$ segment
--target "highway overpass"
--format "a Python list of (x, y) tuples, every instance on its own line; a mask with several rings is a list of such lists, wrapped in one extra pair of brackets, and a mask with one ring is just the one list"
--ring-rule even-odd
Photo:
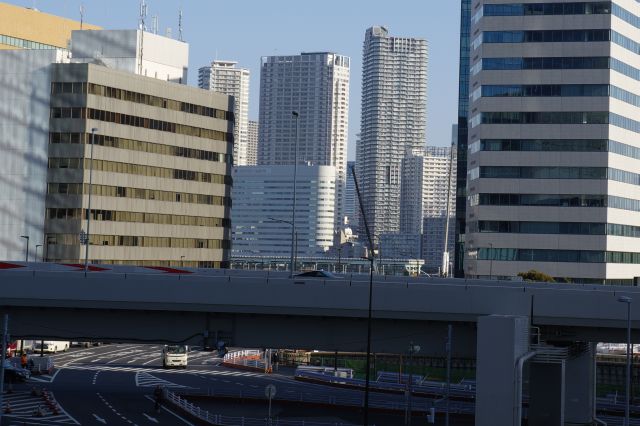
[[(349, 351), (364, 351), (366, 347), (366, 326), (368, 295), (368, 275), (354, 275), (340, 279), (298, 278), (290, 279), (283, 273), (217, 270), (205, 271), (106, 267), (86, 274), (77, 267), (62, 268), (27, 266), (0, 270), (0, 309), (10, 314), (10, 330), (14, 336), (58, 339), (169, 342), (213, 345), (220, 339), (233, 346), (297, 348)], [(454, 324), (453, 356), (478, 357), (478, 403), (496, 397), (518, 400), (518, 392), (514, 390), (520, 358), (539, 363), (540, 378), (563, 389), (560, 399), (573, 401), (577, 411), (584, 413), (593, 397), (588, 384), (593, 382), (593, 348), (590, 342), (624, 342), (626, 334), (626, 306), (617, 300), (624, 294), (637, 301), (631, 312), (634, 342), (640, 341), (640, 293), (636, 287), (625, 287), (399, 277), (376, 277), (373, 290), (373, 316), (372, 347), (374, 352), (405, 352), (409, 342), (420, 345), (424, 355), (444, 356), (447, 324)], [(549, 408), (555, 417), (571, 409), (571, 403)], [(579, 385), (588, 393), (575, 396), (573, 375), (582, 379)], [(492, 425), (515, 424), (498, 422), (495, 407), (491, 406)], [(539, 402), (538, 407), (552, 407), (551, 403)], [(540, 394), (550, 398), (542, 385)], [(532, 395), (532, 403), (543, 400)]]

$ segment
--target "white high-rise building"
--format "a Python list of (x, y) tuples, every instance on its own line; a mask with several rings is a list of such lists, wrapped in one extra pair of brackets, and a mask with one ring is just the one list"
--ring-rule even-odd
[[(281, 256), (287, 260), (291, 252), (291, 234), (293, 191), (293, 166), (256, 166), (252, 167), (235, 167), (233, 175), (234, 181), (232, 192), (233, 205), (232, 212), (232, 257)], [(320, 256), (333, 244), (335, 170), (333, 166), (305, 166), (299, 165), (297, 170), (296, 189), (296, 212), (297, 256)]]
[(534, 269), (561, 280), (586, 283), (628, 284), (640, 274), (640, 171), (640, 42), (640, 3), (630, 0), (572, 3), (538, 0), (536, 4), (473, 0), (472, 27), (467, 189), (468, 193), (465, 274), (472, 277), (509, 277)]
[(295, 163), (296, 121), (291, 111), (299, 112), (298, 156), (297, 160), (298, 164), (306, 164), (333, 166), (336, 171), (335, 218), (334, 225), (336, 229), (341, 228), (344, 215), (344, 195), (346, 180), (346, 153), (348, 129), (350, 58), (333, 53), (321, 52), (287, 56), (274, 56), (262, 58), (260, 96), (258, 164), (263, 165), (290, 165)]
[(257, 165), (257, 154), (259, 139), (259, 121), (248, 120), (248, 133), (247, 156), (247, 165)]
[(374, 26), (366, 30), (363, 52), (362, 110), (360, 137), (356, 154), (357, 174), (361, 188), (364, 208), (371, 230), (374, 234), (395, 233), (400, 230), (400, 216), (401, 172), (402, 160), (406, 152), (423, 149), (426, 141), (427, 59), (427, 42), (423, 39), (390, 36), (386, 27)]
[(249, 95), (250, 73), (249, 69), (241, 68), (236, 68), (237, 62), (216, 60), (209, 66), (199, 68), (199, 75), (198, 84), (200, 88), (210, 90), (228, 95), (233, 96), (235, 100), (234, 109), (235, 118), (234, 137), (234, 164), (240, 166), (256, 164), (249, 162), (248, 158), (256, 156), (249, 149)]

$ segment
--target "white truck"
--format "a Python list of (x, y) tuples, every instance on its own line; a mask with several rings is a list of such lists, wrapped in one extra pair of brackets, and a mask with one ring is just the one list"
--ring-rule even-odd
[(162, 360), (163, 368), (180, 367), (186, 369), (188, 362), (188, 346), (184, 345), (164, 345), (162, 352)]

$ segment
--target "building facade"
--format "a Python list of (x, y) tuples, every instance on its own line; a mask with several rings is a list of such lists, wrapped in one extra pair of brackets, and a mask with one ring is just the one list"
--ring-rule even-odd
[[(51, 91), (51, 64), (68, 61), (67, 52), (61, 49), (33, 50), (0, 50), (0, 134), (0, 213), (0, 260), (28, 260), (41, 259), (43, 254), (45, 203), (46, 194), (50, 95)], [(29, 237), (28, 248), (26, 239), (20, 237)]]
[(457, 126), (457, 152), (456, 203), (454, 265), (454, 275), (459, 278), (464, 277), (464, 263), (465, 253), (464, 244), (466, 228), (466, 211), (467, 195), (466, 191), (467, 179), (467, 151), (468, 129), (469, 91), (469, 75), (471, 14), (471, 0), (461, 0), (459, 55), (458, 121)]
[(60, 49), (70, 50), (71, 35), (73, 30), (99, 30), (100, 27), (40, 12), (36, 9), (22, 7), (0, 2), (0, 50), (31, 49), (39, 50)]
[[(342, 226), (344, 214), (344, 195), (346, 180), (346, 152), (348, 133), (350, 58), (333, 53), (321, 52), (287, 56), (274, 56), (262, 58), (261, 69), (258, 164), (263, 165), (274, 165), (309, 164), (334, 167), (336, 171), (335, 217), (334, 225), (337, 230)], [(292, 110), (298, 112), (298, 157), (295, 159), (296, 131), (296, 120), (292, 114)]]
[(517, 4), (500, 0), (489, 2), (474, 0), (471, 33), (475, 35), (471, 47), (470, 108), (467, 223), (465, 274), (472, 277), (510, 277), (534, 268), (560, 280), (589, 283), (627, 283), (640, 274), (640, 249), (637, 243), (640, 232), (639, 142), (640, 64), (638, 37), (640, 29), (640, 5), (635, 1), (560, 3), (553, 1)]
[(59, 262), (78, 263), (84, 260), (85, 252), (79, 238), (82, 233), (89, 233), (89, 259), (90, 263), (166, 266), (222, 267), (227, 264), (230, 246), (230, 225), (231, 157), (233, 138), (233, 113), (229, 108), (228, 96), (86, 63), (52, 65), (50, 90), (51, 96), (48, 135), (49, 141), (44, 251), (46, 260)]
[(355, 168), (355, 161), (347, 161), (347, 174), (345, 192), (345, 209), (344, 207), (345, 225), (349, 226), (352, 230), (357, 228), (357, 214), (359, 207), (355, 186), (355, 182), (353, 178), (352, 169)]
[(424, 149), (426, 139), (426, 124), (427, 42), (423, 39), (390, 36), (386, 28), (377, 26), (366, 30), (363, 52), (362, 111), (360, 137), (356, 152), (357, 174), (361, 188), (365, 213), (372, 233), (376, 235), (400, 232), (400, 227), (401, 169), (403, 157), (407, 151)]
[(259, 121), (249, 120), (248, 123), (247, 151), (246, 165), (251, 166), (257, 165), (258, 158), (257, 154), (259, 141)]
[[(232, 257), (282, 257), (287, 263), (291, 252), (291, 227), (293, 216), (293, 166), (256, 166), (252, 167), (234, 167), (233, 208), (232, 213), (233, 235)], [(333, 244), (334, 230), (335, 181), (336, 177), (335, 167), (330, 166), (298, 166), (296, 184), (296, 210), (295, 226), (297, 237), (296, 255), (300, 257), (320, 256)]]
[(234, 140), (234, 165), (240, 166), (251, 165), (255, 165), (255, 162), (251, 163), (248, 158), (255, 158), (256, 153), (251, 151), (249, 140), (249, 94), (250, 72), (247, 68), (236, 68), (237, 62), (215, 60), (208, 66), (199, 68), (199, 75), (198, 86), (203, 89), (210, 90), (232, 96), (234, 97), (234, 113), (235, 117)]

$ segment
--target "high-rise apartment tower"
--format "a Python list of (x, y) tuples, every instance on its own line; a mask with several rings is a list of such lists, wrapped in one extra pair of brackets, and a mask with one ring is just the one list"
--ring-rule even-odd
[(427, 42), (423, 39), (390, 36), (386, 27), (375, 26), (366, 30), (363, 52), (362, 108), (360, 138), (357, 147), (356, 171), (361, 188), (364, 209), (372, 234), (393, 233), (400, 231), (401, 166), (405, 152), (423, 149), (426, 141), (427, 57)]
[(344, 195), (346, 179), (346, 152), (348, 132), (350, 61), (349, 57), (327, 52), (321, 52), (287, 56), (274, 56), (262, 58), (261, 70), (258, 163), (262, 165), (290, 165), (295, 163), (296, 123), (291, 111), (299, 112), (298, 155), (298, 164), (305, 164), (334, 166), (336, 170), (335, 216), (334, 227), (338, 230), (342, 225), (344, 214)]
[(236, 68), (237, 62), (215, 60), (208, 66), (199, 68), (199, 75), (198, 84), (200, 88), (210, 90), (228, 95), (233, 96), (235, 100), (234, 111), (235, 118), (234, 139), (234, 165), (256, 165), (248, 159), (255, 158), (256, 154), (251, 148), (249, 140), (249, 94), (250, 72), (248, 69), (240, 68)]

